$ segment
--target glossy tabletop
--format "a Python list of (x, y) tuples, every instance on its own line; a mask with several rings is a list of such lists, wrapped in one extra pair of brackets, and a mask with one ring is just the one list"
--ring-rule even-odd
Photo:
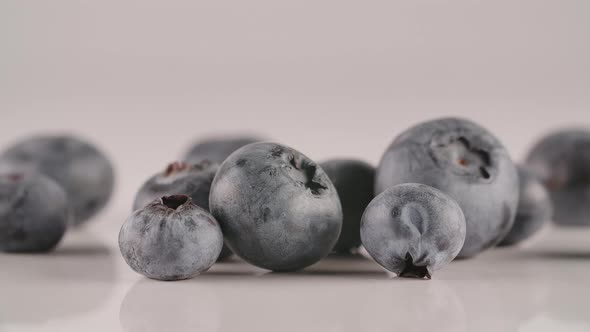
[(0, 279), (2, 283), (0, 299), (0, 331), (323, 331), (590, 331), (590, 290), (588, 275), (590, 271), (590, 230), (547, 229), (522, 248), (491, 250), (474, 259), (454, 262), (429, 281), (400, 279), (385, 272), (371, 260), (359, 255), (354, 257), (331, 257), (305, 271), (289, 274), (270, 273), (251, 266), (237, 259), (217, 265), (209, 272), (194, 279), (180, 282), (161, 282), (149, 280), (131, 271), (120, 256), (116, 243), (117, 228), (97, 225), (89, 229), (70, 233), (56, 251), (48, 255), (0, 255)]

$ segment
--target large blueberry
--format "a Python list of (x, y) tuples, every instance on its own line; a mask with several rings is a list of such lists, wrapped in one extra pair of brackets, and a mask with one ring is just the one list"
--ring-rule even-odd
[(422, 183), (436, 188), (446, 193), (458, 202), (464, 213), (467, 224), (467, 234), (465, 244), (459, 255), (461, 258), (471, 257), (486, 249), (494, 246), (502, 240), (512, 227), (518, 202), (518, 176), (516, 168), (507, 151), (497, 138), (484, 128), (468, 120), (456, 118), (444, 118), (423, 123), (409, 129), (396, 138), (386, 151), (377, 170), (376, 179), (376, 193), (380, 193), (395, 185), (405, 183)]
[(244, 147), (232, 154), (221, 166), (213, 182), (210, 197), (211, 212), (219, 221), (229, 246), (237, 255), (256, 266), (275, 271), (290, 271), (302, 269), (317, 262), (331, 252), (338, 239), (342, 224), (342, 209), (336, 190), (326, 174), (317, 164), (301, 153), (289, 147), (273, 143), (255, 143)]
[(534, 146), (527, 159), (527, 166), (541, 181), (548, 188), (554, 208), (554, 222), (560, 225), (569, 226), (590, 226), (590, 130), (572, 129), (555, 132), (544, 137)]
[(13, 173), (15, 174), (0, 175), (0, 251), (9, 252), (42, 252), (51, 250), (59, 243), (66, 230), (70, 215), (65, 192), (61, 187), (52, 180), (44, 176), (31, 173)]
[(76, 225), (83, 223), (99, 212), (107, 203), (113, 191), (114, 183), (114, 170), (109, 160), (94, 146), (78, 138), (67, 136), (39, 136), (17, 143), (3, 153), (0, 159), (0, 169), (11, 172), (18, 171), (37, 171), (50, 177), (64, 188), (74, 215), (73, 221)]
[[(133, 207), (134, 211), (145, 207), (156, 199), (161, 197), (181, 194), (191, 197), (193, 203), (209, 212), (209, 198), (210, 188), (218, 168), (218, 165), (207, 161), (203, 161), (197, 164), (172, 163), (162, 172), (156, 174), (144, 183), (136, 195)], [(218, 260), (224, 260), (232, 256), (232, 252), (225, 244)]]
[(186, 154), (184, 160), (188, 163), (192, 164), (199, 163), (205, 160), (221, 164), (225, 159), (235, 151), (244, 146), (253, 143), (261, 141), (259, 138), (247, 136), (241, 137), (220, 137), (207, 139), (194, 143), (193, 145)]
[(334, 251), (338, 253), (347, 253), (359, 247), (361, 243), (360, 234), (360, 220), (365, 209), (374, 197), (375, 168), (363, 161), (347, 159), (332, 159), (319, 164), (335, 186), (341, 202), (343, 211), (343, 223), (342, 230)]
[(551, 219), (553, 211), (552, 203), (549, 195), (546, 189), (530, 171), (520, 166), (518, 170), (520, 186), (520, 194), (519, 203), (515, 220), (511, 230), (500, 243), (499, 246), (508, 246), (517, 244), (527, 239), (540, 230), (545, 223)]
[(153, 202), (143, 209), (134, 212), (123, 225), (119, 234), (119, 245), (121, 253), (127, 263), (133, 270), (150, 278), (160, 280), (179, 280), (191, 278), (209, 269), (217, 260), (223, 245), (223, 237), (218, 223), (208, 212), (192, 203), (190, 197), (181, 195), (163, 197)]
[(458, 204), (450, 197), (437, 189), (421, 184), (402, 184), (390, 188), (379, 195), (369, 204), (362, 218), (361, 229), (362, 242), (366, 250), (380, 265), (402, 277), (430, 278), (434, 272), (450, 262), (457, 256), (464, 244), (466, 233), (466, 222), (462, 211)]

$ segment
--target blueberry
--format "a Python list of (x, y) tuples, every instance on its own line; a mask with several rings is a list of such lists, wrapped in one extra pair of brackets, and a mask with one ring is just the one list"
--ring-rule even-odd
[(224, 243), (222, 250), (218, 258), (218, 262), (223, 262), (229, 260), (233, 255), (233, 253), (229, 247)]
[(160, 280), (181, 280), (190, 278), (208, 270), (217, 260), (223, 245), (223, 237), (219, 226), (215, 219), (206, 211), (192, 203), (191, 198), (184, 195), (164, 196), (142, 209), (135, 212), (122, 226), (119, 236), (119, 245), (121, 253), (127, 263), (133, 270), (150, 278)]
[(75, 137), (63, 136), (39, 136), (21, 142), (8, 149), (0, 158), (0, 169), (11, 172), (25, 170), (37, 171), (53, 179), (65, 189), (74, 215), (73, 222), (77, 225), (82, 224), (100, 211), (107, 203), (112, 193), (114, 185), (114, 172), (110, 161), (94, 146)]
[(44, 176), (31, 173), (13, 173), (15, 174), (0, 175), (0, 251), (9, 252), (44, 252), (54, 249), (62, 238), (66, 230), (70, 215), (65, 192), (61, 187), (52, 180)]
[(576, 129), (570, 129), (551, 133), (540, 140), (529, 153), (526, 164), (547, 188), (554, 206), (554, 223), (565, 226), (590, 226), (590, 130)]
[[(134, 211), (145, 207), (156, 199), (161, 197), (180, 194), (190, 196), (194, 204), (209, 212), (209, 198), (210, 188), (219, 165), (206, 161), (199, 162), (201, 163), (191, 165), (177, 162), (169, 165), (164, 171), (153, 176), (141, 187), (136, 196), (133, 208)], [(224, 245), (223, 249), (218, 260), (224, 260), (232, 256), (231, 250)]]
[(429, 186), (418, 184), (402, 184), (390, 188), (378, 195), (368, 206), (362, 218), (361, 227), (361, 236), (363, 245), (368, 252), (380, 265), (401, 277), (431, 278), (433, 272), (441, 268), (453, 260), (458, 254), (462, 248), (466, 237), (466, 223), (462, 210), (454, 200), (442, 192)]
[(260, 141), (260, 138), (245, 136), (243, 137), (222, 137), (205, 139), (194, 144), (186, 154), (184, 159), (187, 163), (192, 164), (199, 163), (205, 160), (221, 164), (227, 157), (240, 148), (246, 145)]
[[(217, 288), (218, 284), (212, 285), (202, 280), (188, 285), (183, 283), (175, 284), (157, 282), (147, 279), (143, 279), (136, 282), (128, 291), (121, 303), (119, 319), (123, 332), (163, 332), (167, 331), (180, 332), (196, 332), (229, 331), (221, 326), (221, 322), (236, 319), (231, 316), (223, 316), (225, 307), (234, 302), (242, 302), (234, 299), (226, 303), (220, 303), (218, 293), (224, 289)], [(243, 293), (241, 288), (239, 296), (250, 295)], [(240, 331), (246, 329), (242, 326)]]
[(290, 271), (302, 269), (317, 262), (330, 253), (338, 239), (342, 224), (342, 210), (336, 190), (326, 174), (318, 165), (301, 153), (289, 147), (273, 143), (256, 143), (245, 146), (234, 153), (221, 165), (213, 183), (210, 196), (210, 210), (220, 223), (228, 245), (236, 254), (248, 262), (259, 267), (275, 271)]
[(154, 175), (142, 185), (136, 196), (133, 207), (133, 211), (143, 208), (159, 197), (180, 194), (189, 196), (196, 205), (206, 210), (209, 210), (209, 194), (211, 185), (219, 165), (205, 161), (197, 164), (191, 164), (175, 162), (170, 164), (164, 171)]
[(520, 186), (520, 199), (514, 224), (511, 230), (500, 243), (499, 246), (509, 246), (517, 244), (527, 239), (540, 230), (545, 223), (551, 219), (553, 211), (552, 203), (549, 194), (545, 188), (538, 180), (532, 172), (520, 166), (518, 170)]
[(360, 246), (361, 242), (360, 235), (360, 220), (365, 209), (374, 197), (375, 168), (367, 163), (358, 160), (342, 159), (334, 159), (323, 162), (320, 165), (335, 186), (342, 205), (343, 213), (343, 223), (342, 230), (334, 251), (338, 253), (349, 253)]
[(459, 255), (462, 258), (471, 257), (486, 249), (494, 246), (502, 240), (512, 227), (518, 203), (518, 176), (516, 168), (507, 151), (497, 138), (480, 126), (468, 120), (456, 118), (444, 118), (423, 123), (411, 128), (400, 135), (389, 147), (383, 156), (376, 175), (376, 193), (380, 193), (392, 186), (404, 183), (421, 183), (441, 190), (456, 200), (463, 210), (467, 224), (467, 234), (465, 244)]

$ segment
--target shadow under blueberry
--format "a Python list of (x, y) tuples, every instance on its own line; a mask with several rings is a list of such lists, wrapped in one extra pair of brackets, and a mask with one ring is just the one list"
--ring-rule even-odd
[(97, 244), (89, 244), (87, 245), (68, 246), (61, 248), (59, 248), (55, 251), (49, 254), (49, 255), (57, 257), (77, 257), (94, 258), (98, 258), (107, 257), (113, 255), (113, 253), (111, 249), (103, 245)]
[(52, 252), (44, 254), (0, 254), (0, 280), (9, 285), (3, 289), (0, 298), (0, 311), (5, 322), (16, 324), (26, 324), (41, 323), (56, 319), (75, 316), (92, 311), (106, 301), (112, 291), (116, 275), (115, 256), (108, 247), (93, 235), (84, 233), (68, 234), (59, 247)]
[(533, 259), (552, 260), (579, 261), (590, 261), (590, 252), (572, 251), (546, 250), (538, 250), (536, 251), (524, 251), (519, 254), (521, 257)]
[(222, 281), (235, 281), (238, 279), (241, 281), (258, 281), (263, 280), (266, 282), (270, 280), (303, 280), (313, 278), (362, 279), (391, 279), (391, 275), (382, 269), (375, 263), (367, 259), (360, 255), (340, 255), (338, 256), (329, 256), (318, 263), (300, 271), (280, 272), (274, 272), (255, 267), (241, 260), (235, 261), (228, 264), (222, 263), (218, 263), (209, 271), (200, 275), (193, 279), (195, 282)]
[(339, 260), (343, 260), (348, 262), (353, 261), (364, 261), (369, 260), (361, 254), (359, 253), (339, 253), (335, 252), (333, 253), (332, 253), (327, 257), (323, 260), (331, 260), (335, 261)]

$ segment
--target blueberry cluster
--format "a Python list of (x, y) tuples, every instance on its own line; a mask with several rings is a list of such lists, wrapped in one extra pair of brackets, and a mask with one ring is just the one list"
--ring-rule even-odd
[[(590, 225), (590, 130), (564, 130), (545, 137), (536, 144), (523, 165), (516, 165), (501, 142), (486, 129), (468, 119), (442, 118), (418, 124), (402, 133), (387, 148), (377, 168), (356, 159), (334, 159), (318, 163), (291, 147), (250, 137), (221, 138), (196, 142), (180, 162), (172, 163), (148, 179), (138, 191), (133, 206), (133, 213), (122, 226), (119, 236), (121, 254), (132, 269), (150, 278), (161, 280), (178, 280), (190, 278), (206, 271), (216, 262), (236, 255), (247, 262), (270, 271), (285, 272), (301, 270), (332, 254), (347, 255), (364, 249), (381, 266), (401, 277), (428, 278), (456, 258), (471, 258), (492, 247), (517, 245), (538, 232), (552, 217), (558, 225)], [(114, 172), (108, 158), (92, 145), (72, 137), (39, 137), (16, 144), (0, 156), (0, 250), (8, 252), (46, 251), (56, 247), (68, 225), (81, 225), (105, 206), (113, 190)]]
[(112, 194), (114, 185), (114, 172), (112, 164), (101, 151), (91, 144), (78, 138), (69, 136), (38, 136), (15, 144), (0, 155), (0, 251), (11, 252), (42, 252), (51, 250), (57, 245), (69, 226), (80, 226), (89, 220), (105, 207)]
[[(568, 203), (570, 208), (582, 214), (590, 199), (590, 173), (584, 178), (590, 167), (590, 143), (583, 147), (581, 141), (590, 142), (590, 133), (567, 131), (541, 141), (523, 166), (517, 166), (499, 140), (486, 129), (468, 120), (456, 118), (444, 118), (418, 124), (399, 135), (386, 150), (377, 168), (355, 159), (335, 159), (317, 163), (293, 148), (248, 137), (208, 140), (196, 144), (185, 157), (185, 162), (172, 164), (148, 180), (137, 195), (133, 214), (122, 228), (119, 239), (122, 255), (133, 269), (151, 278), (166, 280), (184, 279), (207, 271), (223, 252), (233, 252), (248, 263), (276, 272), (288, 272), (303, 269), (331, 254), (345, 255), (357, 252), (362, 246), (377, 263), (401, 277), (426, 278), (456, 258), (470, 258), (491, 247), (515, 245), (532, 236), (552, 217), (553, 205), (565, 204), (560, 198), (586, 189), (587, 196)], [(579, 217), (572, 211), (566, 216), (564, 210), (562, 224)], [(566, 159), (554, 156), (561, 148), (565, 151)], [(208, 227), (187, 229), (187, 223)], [(575, 147), (585, 151), (574, 154)]]
[(170, 281), (188, 279), (208, 270), (215, 262), (229, 259), (234, 254), (224, 242), (223, 236), (217, 220), (210, 213), (209, 199), (212, 185), (220, 163), (236, 150), (251, 143), (257, 142), (258, 138), (248, 137), (223, 138), (214, 138), (195, 143), (184, 157), (184, 161), (171, 163), (162, 171), (149, 178), (141, 187), (136, 195), (133, 207), (134, 212), (122, 226), (119, 236), (119, 245), (122, 256), (133, 270), (153, 279)]

